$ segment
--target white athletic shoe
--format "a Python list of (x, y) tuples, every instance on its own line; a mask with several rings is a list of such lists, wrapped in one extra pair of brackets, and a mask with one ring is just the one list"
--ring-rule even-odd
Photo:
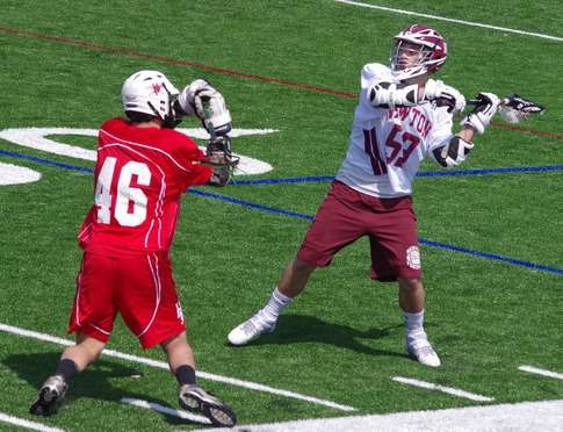
[(441, 363), (440, 359), (435, 351), (426, 337), (407, 342), (405, 347), (408, 355), (412, 358), (416, 360), (420, 363), (426, 366), (433, 367), (439, 367)]
[(244, 345), (256, 339), (264, 334), (271, 333), (275, 330), (276, 322), (270, 322), (265, 320), (261, 315), (259, 310), (259, 312), (249, 319), (233, 329), (228, 335), (228, 340), (232, 345), (239, 346)]

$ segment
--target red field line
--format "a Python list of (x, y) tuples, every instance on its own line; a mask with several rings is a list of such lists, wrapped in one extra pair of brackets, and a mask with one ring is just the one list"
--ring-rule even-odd
[[(27, 37), (39, 40), (44, 40), (87, 49), (87, 50), (119, 54), (175, 65), (189, 66), (200, 70), (233, 77), (277, 84), (290, 88), (305, 90), (317, 93), (328, 94), (347, 99), (353, 99), (357, 98), (357, 93), (337, 90), (310, 84), (289, 81), (272, 77), (267, 77), (255, 74), (247, 73), (186, 60), (180, 60), (169, 57), (151, 54), (123, 47), (98, 44), (90, 41), (38, 32), (30, 31), (25, 29), (15, 28), (0, 25), (0, 32), (11, 35)], [(508, 130), (528, 135), (559, 140), (563, 140), (563, 135), (542, 131), (517, 127), (512, 125), (495, 122), (493, 126), (501, 129)]]
[(536, 136), (545, 138), (549, 138), (559, 140), (563, 140), (563, 135), (539, 130), (530, 129), (526, 129), (506, 123), (500, 123), (495, 121), (491, 124), (496, 128), (506, 130), (513, 131), (527, 135)]
[(239, 78), (248, 79), (270, 83), (280, 84), (286, 87), (309, 90), (313, 92), (329, 94), (345, 98), (356, 98), (355, 93), (336, 90), (314, 85), (289, 81), (271, 77), (266, 77), (255, 74), (242, 72), (231, 69), (222, 68), (191, 61), (187, 60), (180, 60), (169, 57), (151, 54), (138, 51), (123, 47), (103, 45), (88, 41), (74, 38), (30, 31), (22, 29), (0, 26), (0, 32), (13, 35), (29, 37), (34, 39), (51, 41), (95, 51), (119, 54), (175, 65), (179, 65), (192, 67), (201, 70)]

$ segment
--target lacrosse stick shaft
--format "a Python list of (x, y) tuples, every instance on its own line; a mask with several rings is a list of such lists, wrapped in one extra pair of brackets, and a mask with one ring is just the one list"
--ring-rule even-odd
[[(477, 105), (481, 103), (481, 101), (477, 99), (468, 99), (466, 103), (468, 104), (466, 105)], [(504, 106), (508, 104), (509, 103), (509, 99), (507, 98), (501, 99), (500, 106)]]

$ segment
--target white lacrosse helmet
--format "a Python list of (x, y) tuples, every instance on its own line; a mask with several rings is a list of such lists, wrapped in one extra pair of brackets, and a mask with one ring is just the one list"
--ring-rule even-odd
[[(396, 78), (400, 80), (408, 79), (425, 74), (430, 74), (436, 72), (445, 62), (447, 58), (447, 43), (441, 34), (433, 28), (425, 25), (417, 24), (413, 24), (403, 30), (394, 37), (395, 43), (391, 54), (390, 63), (391, 69)], [(413, 50), (407, 46), (416, 46), (418, 51), (416, 59), (407, 64), (402, 58), (401, 54), (404, 49)]]
[(125, 112), (130, 111), (146, 114), (157, 117), (166, 122), (170, 117), (174, 115), (172, 105), (179, 92), (173, 84), (167, 79), (165, 75), (157, 71), (144, 70), (135, 73), (128, 78), (124, 83), (122, 89), (122, 101)]

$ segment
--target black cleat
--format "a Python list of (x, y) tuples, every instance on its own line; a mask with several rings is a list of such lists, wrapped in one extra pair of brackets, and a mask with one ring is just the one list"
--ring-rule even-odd
[(48, 378), (39, 391), (37, 398), (30, 408), (30, 413), (35, 415), (44, 416), (49, 416), (57, 413), (58, 409), (61, 405), (68, 387), (61, 375), (55, 375)]
[(185, 384), (180, 387), (179, 392), (179, 403), (182, 408), (189, 411), (203, 414), (210, 420), (213, 425), (221, 427), (233, 427), (236, 423), (236, 416), (232, 409), (226, 404), (211, 394), (207, 392), (197, 385), (193, 385)]

